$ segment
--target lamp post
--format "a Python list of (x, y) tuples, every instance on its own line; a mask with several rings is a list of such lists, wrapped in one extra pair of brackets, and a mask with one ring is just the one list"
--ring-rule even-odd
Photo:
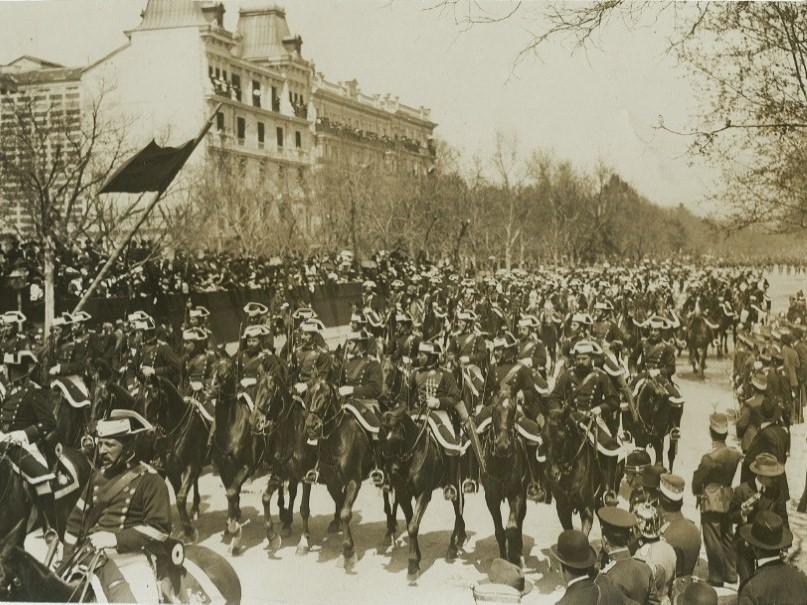
[(16, 291), (17, 299), (17, 310), (21, 312), (22, 310), (22, 291), (26, 286), (28, 282), (28, 270), (22, 266), (14, 269), (9, 275), (8, 280), (11, 287)]

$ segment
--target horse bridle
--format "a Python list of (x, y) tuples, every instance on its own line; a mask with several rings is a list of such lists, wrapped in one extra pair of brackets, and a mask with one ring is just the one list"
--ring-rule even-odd
[[(583, 433), (580, 445), (572, 457), (565, 461), (558, 461), (557, 466), (562, 475), (568, 475), (571, 471), (574, 463), (582, 454), (587, 443), (587, 434), (591, 429), (595, 422), (595, 417), (592, 415)], [(569, 424), (576, 426), (576, 422), (569, 422)]]

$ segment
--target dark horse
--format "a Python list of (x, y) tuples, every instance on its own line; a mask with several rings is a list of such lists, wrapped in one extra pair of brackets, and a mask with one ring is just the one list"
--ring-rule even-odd
[[(635, 419), (629, 415), (625, 416), (627, 428), (633, 436), (637, 447), (644, 448), (648, 445), (653, 447), (655, 454), (655, 462), (661, 463), (663, 456), (663, 447), (665, 438), (675, 426), (667, 389), (654, 377), (648, 376), (640, 379), (635, 400), (636, 406), (636, 414)], [(667, 455), (668, 459), (668, 468), (672, 470), (677, 450), (677, 440), (670, 439)]]
[(158, 454), (164, 463), (166, 474), (176, 494), (176, 503), (185, 539), (192, 540), (195, 533), (187, 508), (189, 490), (194, 487), (193, 515), (198, 515), (199, 507), (198, 479), (203, 467), (210, 462), (210, 453), (207, 445), (209, 425), (195, 404), (184, 399), (173, 384), (160, 376), (147, 381), (143, 394), (145, 418), (155, 426), (157, 435), (155, 445)]
[(335, 386), (323, 377), (318, 377), (308, 389), (306, 400), (308, 405), (308, 414), (306, 418), (306, 438), (313, 445), (318, 444), (318, 464), (322, 478), (337, 508), (329, 530), (335, 529), (336, 524), (340, 523), (343, 534), (343, 552), (339, 560), (339, 565), (348, 568), (357, 562), (351, 530), (352, 508), (360, 489), (363, 479), (368, 476), (373, 464), (372, 444), (368, 435), (353, 416), (343, 409)]
[[(94, 600), (94, 595), (86, 580), (86, 576), (70, 582), (64, 580), (18, 545), (25, 535), (25, 524), (20, 521), (0, 542), (0, 602), (77, 602)], [(207, 593), (209, 598), (221, 596), (227, 605), (238, 605), (241, 600), (241, 585), (238, 576), (226, 560), (209, 549), (199, 546), (189, 546), (185, 551), (184, 562), (180, 568), (167, 569), (167, 575), (172, 581), (160, 583), (164, 602), (187, 603), (192, 590), (198, 587), (188, 579), (190, 575), (199, 585)]]
[[(316, 464), (316, 449), (307, 443), (305, 431), (306, 410), (301, 399), (292, 396), (281, 377), (266, 373), (259, 383), (256, 393), (252, 424), (254, 433), (265, 439), (269, 449), (266, 458), (270, 473), (266, 488), (262, 496), (267, 540), (271, 548), (279, 548), (283, 539), (275, 532), (271, 512), (271, 495), (278, 490), (282, 536), (288, 537), (291, 531), (293, 505), (299, 483), (303, 482), (303, 491), (300, 509), (303, 525), (302, 535), (297, 548), (297, 555), (307, 554), (310, 549), (310, 532), (309, 528), (311, 484), (303, 481), (306, 475)], [(284, 507), (282, 485), (288, 481), (289, 507)]]
[[(426, 418), (421, 418), (417, 424), (407, 412), (404, 405), (383, 414), (379, 439), (380, 450), (395, 493), (396, 502), (404, 511), (409, 539), (408, 579), (414, 582), (420, 571), (421, 555), (418, 540), (419, 527), (434, 490), (451, 480), (448, 465), (441, 447), (430, 437)], [(450, 562), (457, 558), (458, 550), (467, 539), (462, 511), (461, 493), (453, 502), (455, 522), (446, 557)], [(388, 535), (394, 540), (396, 521), (393, 513), (386, 508)], [(415, 502), (414, 510), (412, 504), (413, 498)]]
[(555, 499), (558, 517), (564, 529), (573, 529), (572, 515), (574, 511), (578, 511), (581, 519), (581, 529), (587, 536), (592, 526), (596, 501), (604, 490), (599, 477), (601, 473), (594, 447), (588, 439), (588, 432), (594, 423), (593, 416), (585, 427), (575, 420), (576, 413), (565, 407), (563, 409), (550, 411), (543, 433), (543, 440), (546, 453), (548, 469), (547, 475)]
[[(529, 473), (526, 449), (516, 433), (516, 419), (517, 403), (508, 390), (502, 390), (494, 396), (492, 404), (492, 428), (487, 431), (484, 440), (485, 471), (482, 476), (486, 502), (494, 523), (495, 535), (499, 548), (501, 558), (505, 558), (514, 564), (521, 565), (523, 546), (523, 524), (527, 507), (527, 482)], [(508, 501), (510, 512), (506, 530), (502, 523), (501, 504), (504, 499)]]
[(704, 373), (708, 348), (712, 340), (712, 332), (704, 317), (701, 313), (695, 312), (690, 317), (687, 324), (686, 338), (690, 361), (694, 372), (701, 378), (704, 378)]

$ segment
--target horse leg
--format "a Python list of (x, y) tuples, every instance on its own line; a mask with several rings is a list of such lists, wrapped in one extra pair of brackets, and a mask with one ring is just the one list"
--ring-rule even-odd
[(581, 526), (581, 530), (587, 537), (590, 532), (593, 525), (594, 513), (594, 508), (590, 506), (586, 506), (580, 510)]
[(572, 511), (571, 507), (564, 497), (557, 493), (555, 494), (556, 508), (558, 518), (564, 530), (569, 530), (573, 529), (572, 515)]
[(328, 533), (334, 534), (339, 532), (341, 528), (340, 513), (344, 499), (345, 493), (343, 489), (337, 490), (336, 488), (332, 489), (329, 485), (328, 490), (331, 495), (335, 505), (335, 510), (333, 518), (328, 527)]
[(185, 540), (193, 541), (195, 532), (187, 509), (187, 498), (190, 490), (197, 481), (200, 470), (197, 465), (193, 464), (187, 466), (181, 475), (181, 482), (179, 488), (176, 492), (176, 503), (180, 519), (180, 522)]
[(674, 461), (676, 457), (678, 440), (671, 439), (670, 437), (668, 450), (667, 454), (669, 467), (668, 467), (670, 472), (674, 471), (673, 470)]
[(466, 528), (464, 518), (464, 505), (465, 495), (461, 492), (458, 498), (453, 502), (455, 514), (455, 521), (454, 530), (452, 536), (452, 540), (455, 548), (455, 552), (464, 545), (467, 540)]
[(281, 537), (275, 532), (271, 512), (271, 498), (274, 491), (280, 486), (280, 494), (283, 491), (281, 483), (273, 473), (267, 481), (267, 485), (262, 495), (262, 501), (264, 512), (264, 523), (268, 550), (276, 550), (281, 546), (282, 542)]
[(343, 532), (343, 553), (339, 562), (340, 566), (348, 569), (357, 563), (357, 557), (354, 548), (354, 541), (352, 535), (350, 524), (352, 519), (352, 507), (358, 494), (361, 484), (361, 478), (351, 478), (348, 481), (344, 491), (344, 496), (340, 514), (341, 527)]
[(241, 545), (242, 531), (240, 521), (241, 516), (240, 501), (240, 491), (249, 474), (250, 470), (247, 465), (243, 465), (234, 476), (231, 486), (226, 491), (226, 495), (228, 503), (227, 533), (232, 536), (232, 541), (230, 547), (231, 555), (239, 555), (241, 551)]
[(523, 516), (522, 508), (526, 508), (526, 494), (518, 493), (508, 499), (509, 507), (509, 516), (506, 530), (507, 560), (516, 565), (521, 565), (523, 547), (521, 529), (521, 523)]
[(310, 531), (309, 527), (310, 509), (310, 504), (311, 484), (303, 481), (303, 490), (300, 507), (300, 512), (302, 519), (302, 532), (300, 541), (298, 544), (296, 552), (297, 555), (306, 555), (310, 550)]
[(421, 554), (418, 541), (419, 526), (432, 495), (431, 490), (427, 489), (416, 497), (415, 502), (414, 513), (407, 525), (409, 539), (408, 578), (410, 582), (416, 581), (420, 571), (419, 564), (421, 560)]
[(198, 476), (194, 479), (193, 488), (193, 499), (191, 511), (191, 518), (197, 521), (200, 515), (200, 510), (201, 496), (199, 490), (199, 480)]
[(390, 503), (390, 495), (388, 491), (382, 489), (384, 511), (386, 519), (386, 523), (387, 531), (384, 539), (386, 544), (388, 544), (390, 548), (394, 548), (395, 544), (395, 537), (397, 530), (397, 524), (396, 515), (393, 506), (397, 511), (397, 492), (395, 495), (395, 500), (392, 506)]
[(293, 509), (297, 494), (298, 486), (298, 482), (288, 481), (288, 493), (289, 497), (288, 508), (280, 508), (280, 517), (282, 524), (281, 533), (283, 537), (289, 537), (291, 534), (291, 529), (293, 521)]
[(503, 560), (507, 558), (506, 547), (506, 536), (502, 521), (501, 508), (501, 500), (498, 493), (494, 493), (495, 490), (486, 490), (485, 495), (486, 503), (492, 517), (494, 525), (494, 531), (499, 549), (500, 556)]

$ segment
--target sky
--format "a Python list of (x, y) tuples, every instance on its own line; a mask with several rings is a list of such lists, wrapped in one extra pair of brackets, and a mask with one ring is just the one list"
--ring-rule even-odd
[[(620, 23), (611, 23), (597, 39), (596, 49), (572, 53), (569, 42), (557, 41), (543, 48), (539, 57), (516, 58), (541, 26), (540, 15), (546, 4), (525, 2), (513, 17), (498, 23), (468, 26), (460, 22), (469, 5), (462, 0), (452, 9), (434, 7), (440, 0), (275, 1), (285, 7), (290, 30), (303, 37), (303, 53), (330, 82), (357, 79), (363, 93), (391, 93), (409, 105), (430, 107), (437, 135), (459, 149), (465, 158), (491, 156), (497, 131), (518, 139), (520, 152), (526, 159), (534, 149), (549, 152), (587, 172), (603, 161), (652, 201), (668, 207), (682, 203), (699, 214), (709, 211), (702, 200), (716, 185), (717, 173), (686, 156), (687, 138), (654, 129), (662, 115), (667, 125), (684, 131), (692, 122), (698, 104), (686, 73), (664, 49), (672, 26), (670, 14), (629, 31)], [(136, 27), (147, 0), (72, 0), (28, 1), (0, 0), (0, 65), (26, 53), (70, 66), (86, 65), (126, 42), (124, 30)], [(239, 7), (261, 3), (225, 1), (225, 26), (234, 31)], [(476, 10), (500, 16), (515, 6), (502, 1), (493, 3), (475, 2)]]

